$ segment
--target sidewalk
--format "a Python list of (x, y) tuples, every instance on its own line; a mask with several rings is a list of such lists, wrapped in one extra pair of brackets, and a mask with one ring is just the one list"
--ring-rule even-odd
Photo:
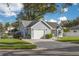
[(46, 41), (56, 41), (57, 39), (58, 38), (54, 37), (50, 39), (23, 39), (21, 40), (27, 41), (32, 43), (36, 42), (40, 42), (43, 41), (41, 42)]

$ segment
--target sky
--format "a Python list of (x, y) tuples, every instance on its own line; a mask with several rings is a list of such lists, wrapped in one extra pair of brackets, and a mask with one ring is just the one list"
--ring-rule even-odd
[[(63, 9), (64, 13), (61, 14), (60, 12), (61, 6), (61, 4), (57, 4), (60, 6), (58, 8), (57, 6), (57, 11), (53, 13), (46, 13), (44, 16), (44, 20), (47, 21), (52, 22), (56, 22), (62, 20), (73, 20), (77, 18), (78, 16), (79, 18), (79, 7), (76, 3), (71, 6)], [(4, 3), (0, 3), (0, 22), (4, 23), (8, 22), (12, 23), (16, 21), (17, 14), (19, 14), (23, 8), (23, 5), (20, 3), (13, 3), (9, 4), (9, 9), (8, 6)]]
[[(46, 13), (44, 16), (44, 17), (46, 20), (47, 21), (58, 20), (56, 21), (63, 20), (73, 20), (77, 18), (78, 16), (79, 18), (79, 6), (77, 4), (73, 4), (73, 5), (67, 8), (64, 8), (64, 13), (62, 13), (62, 14), (58, 11), (54, 13)], [(59, 7), (57, 10), (59, 10), (61, 8)], [(60, 5), (61, 5), (61, 4), (60, 3)]]
[(0, 22), (5, 23), (10, 22), (8, 23), (12, 23), (16, 21), (17, 16), (21, 11), (23, 9), (23, 5), (19, 3), (15, 4), (17, 3), (13, 3), (9, 4), (9, 6), (8, 8), (8, 5), (4, 4), (6, 3), (0, 3)]

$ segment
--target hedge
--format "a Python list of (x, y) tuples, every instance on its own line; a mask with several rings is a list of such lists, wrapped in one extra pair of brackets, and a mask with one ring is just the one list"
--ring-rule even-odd
[(46, 33), (45, 38), (48, 39), (52, 38), (52, 34), (47, 34)]

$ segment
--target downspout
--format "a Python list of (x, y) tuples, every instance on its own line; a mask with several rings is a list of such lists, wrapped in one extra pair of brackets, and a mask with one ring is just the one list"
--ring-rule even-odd
[(45, 38), (45, 26), (44, 28), (44, 40)]

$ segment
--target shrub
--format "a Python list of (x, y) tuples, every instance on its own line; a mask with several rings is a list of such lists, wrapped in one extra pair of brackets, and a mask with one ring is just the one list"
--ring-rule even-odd
[(31, 34), (26, 34), (27, 38), (30, 39), (31, 38)]
[(77, 32), (77, 30), (73, 30), (73, 32)]
[(52, 38), (52, 34), (47, 34), (46, 33), (45, 38), (48, 39)]
[(68, 32), (71, 31), (67, 28), (64, 28), (63, 30), (64, 32)]
[(16, 33), (12, 36), (17, 39), (21, 39), (22, 38), (22, 34), (19, 32), (17, 33)]
[(0, 38), (4, 39), (8, 38), (8, 34), (2, 34), (4, 35)]

